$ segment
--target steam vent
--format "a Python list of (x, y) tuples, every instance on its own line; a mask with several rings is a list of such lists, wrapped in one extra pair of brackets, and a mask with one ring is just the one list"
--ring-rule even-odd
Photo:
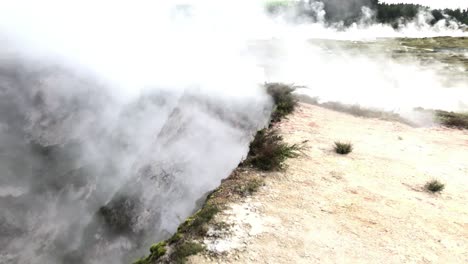
[(463, 1), (423, 1), (339, 0), (137, 1), (85, 0), (74, 3), (55, 0), (20, 0), (0, 3), (0, 264), (24, 264), (289, 263), (468, 263), (468, 40), (468, 4)]

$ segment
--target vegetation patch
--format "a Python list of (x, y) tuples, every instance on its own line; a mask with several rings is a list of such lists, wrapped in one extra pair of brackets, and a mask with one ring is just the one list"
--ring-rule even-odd
[(426, 190), (432, 193), (437, 193), (442, 191), (445, 187), (445, 185), (437, 180), (434, 180), (427, 182), (424, 187)]
[(267, 1), (265, 6), (267, 11), (268, 12), (272, 14), (280, 12), (286, 10), (291, 4), (291, 2), (286, 0), (269, 0), (271, 1)]
[[(226, 204), (239, 198), (245, 197), (257, 191), (259, 187), (263, 185), (263, 178), (257, 174), (254, 173), (253, 168), (239, 167), (231, 173), (231, 175), (223, 181), (220, 187), (207, 196), (206, 200), (202, 208), (180, 225), (176, 233), (171, 237), (165, 241), (152, 246), (150, 256), (139, 260), (133, 263), (135, 264), (166, 263), (185, 263), (187, 258), (204, 250), (202, 243), (196, 241), (201, 241), (206, 234), (209, 228), (222, 229), (228, 228), (225, 223), (220, 223), (214, 220), (217, 213), (223, 210)], [(162, 250), (162, 245), (164, 245), (164, 250)]]
[[(150, 256), (138, 260), (133, 264), (168, 263), (185, 263), (188, 257), (203, 251), (204, 247), (201, 243), (209, 228), (221, 229), (226, 228), (226, 224), (214, 221), (216, 214), (224, 209), (225, 205), (241, 197), (245, 197), (254, 193), (264, 184), (264, 180), (256, 170), (269, 171), (284, 169), (284, 163), (287, 158), (299, 156), (300, 146), (295, 144), (291, 145), (284, 143), (283, 139), (275, 129), (263, 129), (258, 132), (250, 145), (250, 150), (246, 159), (237, 169), (233, 171), (229, 177), (222, 181), (221, 186), (207, 196), (202, 208), (180, 225), (176, 233), (170, 238), (163, 242), (153, 245), (150, 250)], [(292, 93), (296, 87), (277, 83), (273, 84), (266, 84), (267, 91), (273, 98), (275, 105), (272, 116), (271, 122), (278, 122), (285, 116), (294, 111), (298, 101), (293, 97)]]
[(335, 142), (334, 145), (334, 149), (336, 153), (343, 155), (349, 154), (353, 149), (353, 147), (351, 143)]
[(148, 257), (144, 258), (142, 258), (134, 262), (133, 264), (149, 264), (154, 263), (161, 257), (165, 255), (166, 251), (166, 242), (162, 241), (164, 242), (160, 242), (151, 246), (150, 250), (150, 254)]
[(280, 83), (267, 83), (265, 85), (267, 92), (273, 99), (274, 103), (274, 107), (271, 116), (271, 122), (274, 123), (281, 121), (285, 116), (293, 112), (297, 105), (298, 101), (292, 93), (298, 88), (297, 86)]
[[(192, 216), (188, 218), (185, 222), (180, 225), (176, 233), (172, 237), (167, 240), (154, 245), (150, 249), (150, 255), (135, 262), (132, 264), (169, 263), (185, 263), (188, 256), (196, 254), (204, 250), (203, 246), (195, 241), (196, 239), (205, 236), (208, 229), (208, 224), (219, 211), (220, 211), (218, 206), (208, 202)], [(170, 255), (166, 255), (167, 252)]]
[(189, 256), (194, 255), (204, 250), (204, 248), (201, 244), (194, 242), (189, 242), (187, 241), (183, 243), (171, 254), (171, 258), (172, 262), (170, 263), (174, 263), (181, 264), (186, 263), (186, 258)]
[(263, 171), (276, 171), (284, 169), (285, 161), (289, 158), (293, 158), (298, 156), (302, 147), (296, 144), (291, 145), (284, 143), (281, 135), (279, 135), (278, 131), (274, 129), (263, 129), (258, 132), (250, 145), (250, 150), (247, 158), (244, 164), (251, 165), (256, 168)]
[(244, 197), (251, 195), (256, 192), (257, 192), (260, 187), (264, 184), (264, 181), (261, 179), (252, 179), (244, 183), (242, 183), (235, 187), (235, 192), (241, 196)]
[(304, 17), (316, 21), (321, 14), (310, 5), (320, 2), (323, 9), (319, 9), (324, 12), (325, 23), (332, 25), (336, 23), (347, 27), (362, 20), (362, 13), (364, 7), (372, 10), (373, 18), (379, 23), (388, 24), (392, 26), (396, 29), (417, 18), (421, 11), (429, 13), (431, 16), (427, 21), (431, 26), (448, 18), (451, 20), (456, 19), (460, 24), (468, 25), (468, 9), (434, 9), (428, 6), (418, 4), (404, 3), (386, 3), (386, 1), (378, 0), (319, 0), (315, 1), (290, 1), (290, 6), (277, 4), (281, 1), (268, 1), (266, 7), (270, 14), (284, 13), (288, 12), (295, 11), (299, 17)]
[(458, 113), (438, 110), (434, 113), (436, 114), (437, 121), (439, 121), (442, 125), (453, 128), (464, 129), (468, 129), (468, 113)]
[(467, 49), (468, 45), (468, 37), (435, 37), (433, 38), (402, 38), (398, 39), (402, 45), (415, 48), (422, 49), (434, 50), (441, 49)]
[(190, 233), (194, 235), (203, 236), (205, 235), (207, 230), (206, 226), (220, 210), (216, 205), (211, 204), (207, 204), (198, 211), (193, 216), (188, 218), (185, 222), (180, 225), (176, 234), (179, 233), (186, 233), (184, 234)]

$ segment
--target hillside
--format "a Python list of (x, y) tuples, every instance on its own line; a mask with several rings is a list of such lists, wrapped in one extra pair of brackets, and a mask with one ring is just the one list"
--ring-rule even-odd
[[(229, 204), (228, 209), (217, 215), (214, 221), (228, 227), (228, 232), (209, 232), (203, 241), (209, 252), (189, 258), (189, 263), (429, 263), (467, 263), (468, 259), (468, 177), (468, 162), (465, 157), (468, 152), (468, 131), (437, 127), (429, 128), (415, 128), (399, 123), (374, 119), (364, 119), (310, 105), (301, 104), (298, 110), (278, 126), (286, 141), (293, 143), (307, 141), (303, 154), (298, 158), (289, 160), (287, 169), (283, 172), (254, 174), (265, 178), (265, 185), (254, 195)], [(353, 142), (354, 151), (345, 157), (334, 153), (332, 145), (337, 140)], [(424, 184), (433, 179), (437, 179), (446, 184), (446, 189), (437, 195), (424, 190)]]

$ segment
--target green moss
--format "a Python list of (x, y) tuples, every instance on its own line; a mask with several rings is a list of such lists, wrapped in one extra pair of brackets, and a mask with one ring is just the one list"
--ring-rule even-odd
[(146, 259), (147, 258), (142, 258), (138, 260), (133, 262), (133, 264), (147, 264), (148, 263)]
[(153, 244), (150, 249), (151, 254), (157, 256), (157, 258), (158, 258), (166, 253), (166, 242), (163, 241), (156, 244)]
[(180, 225), (177, 232), (180, 233), (189, 233), (197, 235), (204, 235), (206, 232), (205, 225), (219, 212), (219, 208), (216, 206), (211, 204), (207, 204), (191, 217), (187, 219), (184, 223)]
[(204, 250), (203, 246), (195, 242), (185, 242), (175, 249), (175, 250), (171, 255), (171, 260), (175, 263), (182, 263), (180, 264), (186, 263), (186, 258), (189, 256), (194, 255)]
[(150, 255), (147, 257), (146, 258), (142, 258), (132, 263), (135, 264), (151, 264), (153, 263), (161, 257), (165, 255), (167, 250), (166, 249), (166, 243), (167, 242), (163, 241), (156, 244), (153, 244), (150, 248)]
[(168, 239), (167, 243), (169, 244), (173, 244), (177, 242), (184, 237), (183, 236), (181, 233), (177, 232), (172, 236), (172, 237)]

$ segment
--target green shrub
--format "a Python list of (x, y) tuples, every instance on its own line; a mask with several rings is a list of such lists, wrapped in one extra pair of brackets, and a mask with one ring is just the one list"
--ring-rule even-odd
[(259, 170), (268, 171), (280, 170), (284, 168), (284, 163), (286, 159), (296, 157), (299, 155), (300, 148), (297, 144), (290, 145), (283, 142), (283, 138), (279, 135), (277, 130), (273, 129), (270, 130), (264, 129), (258, 132), (250, 145), (250, 149), (246, 163), (251, 165)]
[(278, 122), (287, 115), (293, 112), (298, 102), (297, 98), (292, 94), (297, 88), (296, 86), (279, 83), (269, 83), (265, 85), (268, 94), (273, 97), (274, 104), (274, 108), (271, 115), (271, 122)]
[(204, 250), (203, 246), (195, 242), (185, 242), (178, 247), (176, 249), (171, 255), (172, 262), (170, 263), (182, 263), (180, 264), (186, 263), (186, 258), (189, 256), (194, 255)]
[(431, 181), (426, 183), (425, 185), (425, 189), (430, 192), (434, 193), (441, 192), (445, 187), (445, 185), (437, 180), (433, 180)]
[(468, 113), (459, 113), (437, 110), (436, 113), (436, 117), (439, 122), (443, 125), (448, 127), (462, 129), (468, 129)]
[(345, 155), (351, 152), (352, 152), (353, 148), (352, 144), (350, 143), (335, 142), (334, 149), (336, 153), (343, 155)]

